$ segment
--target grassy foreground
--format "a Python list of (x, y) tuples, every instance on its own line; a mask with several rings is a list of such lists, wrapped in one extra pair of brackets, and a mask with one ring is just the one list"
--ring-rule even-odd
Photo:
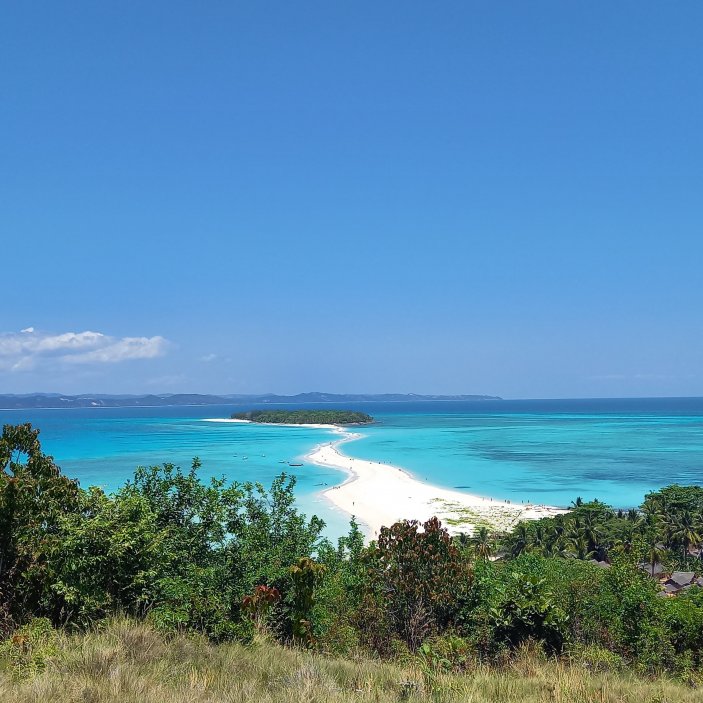
[(147, 625), (126, 620), (111, 621), (98, 632), (73, 636), (57, 635), (51, 646), (53, 652), (40, 673), (26, 669), (20, 678), (7, 658), (0, 660), (0, 700), (4, 703), (76, 702), (165, 703), (186, 702), (193, 703), (323, 703), (421, 701), (458, 701), (470, 703), (631, 703), (690, 703), (702, 701), (701, 692), (667, 680), (648, 681), (624, 675), (589, 672), (583, 668), (546, 661), (526, 650), (500, 670), (478, 667), (463, 675), (437, 674), (423, 665), (402, 665), (363, 659), (329, 657), (267, 643), (246, 646), (238, 644), (210, 645), (203, 639), (181, 636), (165, 639)]

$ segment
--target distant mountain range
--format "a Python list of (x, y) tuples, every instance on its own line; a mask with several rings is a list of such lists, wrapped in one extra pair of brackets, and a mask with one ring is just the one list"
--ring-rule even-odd
[(248, 395), (162, 394), (158, 395), (126, 395), (90, 394), (73, 396), (50, 393), (43, 393), (16, 395), (12, 394), (0, 395), (0, 409), (64, 408), (113, 407), (141, 407), (197, 405), (213, 405), (234, 404), (238, 405), (270, 403), (275, 404), (300, 404), (323, 403), (438, 401), (469, 401), (500, 400), (498, 396), (478, 395), (430, 395), (408, 394), (337, 394), (314, 392), (289, 395), (272, 394)]

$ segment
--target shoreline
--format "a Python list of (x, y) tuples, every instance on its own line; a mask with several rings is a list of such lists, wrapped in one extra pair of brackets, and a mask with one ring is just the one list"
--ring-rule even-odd
[(318, 445), (304, 457), (308, 462), (321, 466), (343, 470), (348, 478), (339, 485), (324, 490), (320, 494), (342, 511), (355, 518), (369, 539), (376, 539), (382, 526), (389, 526), (398, 520), (413, 519), (424, 522), (436, 515), (450, 534), (473, 534), (478, 527), (484, 526), (493, 531), (505, 532), (513, 529), (518, 522), (563, 514), (569, 510), (545, 505), (519, 504), (444, 488), (416, 478), (402, 467), (348, 456), (339, 451), (339, 446), (364, 436), (341, 427), (327, 425), (327, 429), (333, 429), (343, 437), (334, 441)]
[(260, 426), (283, 427), (296, 427), (320, 429), (325, 429), (337, 431), (345, 431), (341, 425), (314, 423), (285, 423), (263, 422), (257, 422), (252, 420), (233, 418), (203, 418), (203, 421), (210, 422), (226, 423), (249, 424), (254, 424)]
[(424, 522), (434, 516), (438, 517), (451, 534), (467, 533), (472, 534), (482, 525), (493, 531), (504, 532), (511, 531), (518, 522), (563, 514), (569, 510), (552, 506), (517, 503), (444, 488), (415, 477), (404, 468), (382, 462), (356, 458), (343, 454), (339, 448), (344, 444), (363, 437), (361, 433), (353, 431), (344, 426), (327, 424), (254, 423), (248, 420), (230, 419), (208, 419), (215, 422), (304, 427), (333, 431), (340, 438), (316, 446), (302, 458), (306, 461), (319, 466), (343, 471), (348, 477), (341, 483), (317, 493), (347, 515), (355, 517), (360, 527), (369, 539), (376, 539), (382, 526), (388, 526), (401, 519), (412, 519)]

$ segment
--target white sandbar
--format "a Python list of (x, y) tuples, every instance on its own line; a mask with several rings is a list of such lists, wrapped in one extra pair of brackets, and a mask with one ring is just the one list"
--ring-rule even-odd
[[(553, 506), (513, 503), (443, 488), (413, 477), (401, 467), (347, 456), (340, 451), (339, 446), (362, 436), (337, 425), (284, 425), (330, 429), (341, 435), (340, 439), (318, 445), (304, 459), (316, 465), (344, 470), (349, 476), (342, 484), (322, 491), (322, 495), (341, 510), (356, 518), (360, 526), (371, 540), (378, 536), (381, 526), (388, 526), (401, 519), (414, 519), (423, 522), (436, 515), (451, 534), (474, 533), (477, 527), (484, 525), (492, 531), (506, 532), (512, 530), (518, 522), (556, 515), (567, 511)], [(250, 422), (246, 420), (223, 419), (211, 419), (220, 422)]]
[(346, 456), (339, 449), (340, 445), (362, 436), (339, 428), (343, 437), (336, 441), (320, 445), (305, 457), (310, 463), (345, 470), (350, 477), (340, 485), (323, 491), (323, 495), (337, 507), (355, 517), (370, 538), (375, 538), (382, 526), (388, 526), (401, 519), (415, 519), (423, 522), (436, 515), (451, 533), (473, 533), (478, 526), (484, 525), (492, 531), (509, 531), (520, 521), (556, 515), (567, 511), (551, 506), (513, 503), (442, 488), (412, 476), (400, 467)]

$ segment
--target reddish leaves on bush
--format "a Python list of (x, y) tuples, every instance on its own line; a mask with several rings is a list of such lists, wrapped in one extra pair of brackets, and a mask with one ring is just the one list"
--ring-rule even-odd
[(368, 550), (366, 556), (370, 584), (365, 602), (369, 614), (376, 610), (373, 620), (383, 615), (392, 634), (401, 637), (412, 650), (417, 649), (422, 640), (438, 628), (444, 628), (450, 623), (459, 605), (462, 594), (471, 582), (471, 567), (462, 557), (438, 519), (434, 517), (421, 525), (418, 521), (402, 521), (381, 530), (377, 543)]

